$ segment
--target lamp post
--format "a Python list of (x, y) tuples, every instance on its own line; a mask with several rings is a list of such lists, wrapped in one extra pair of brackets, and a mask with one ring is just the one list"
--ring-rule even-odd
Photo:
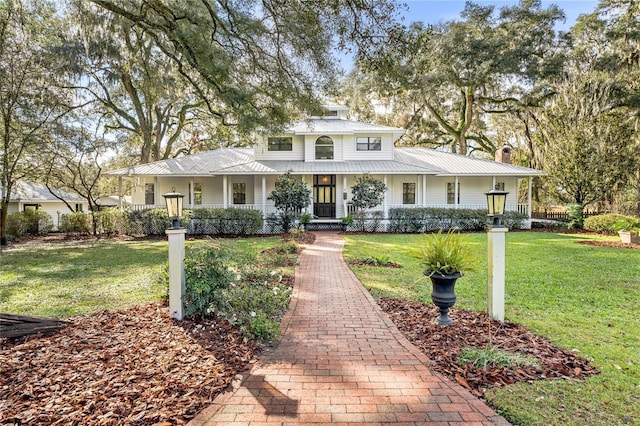
[(168, 237), (169, 249), (169, 307), (171, 316), (177, 320), (183, 320), (183, 299), (185, 292), (185, 278), (184, 265), (185, 239), (186, 229), (180, 227), (180, 219), (183, 213), (183, 199), (184, 195), (178, 192), (177, 193), (174, 187), (172, 192), (164, 194), (167, 210), (169, 218), (172, 222), (172, 227), (165, 231)]
[(488, 313), (491, 318), (504, 322), (504, 317), (505, 274), (505, 235), (509, 228), (502, 226), (502, 219), (504, 216), (507, 192), (494, 189), (486, 193), (488, 209), (488, 215), (491, 220), (491, 224), (488, 229), (488, 254)]

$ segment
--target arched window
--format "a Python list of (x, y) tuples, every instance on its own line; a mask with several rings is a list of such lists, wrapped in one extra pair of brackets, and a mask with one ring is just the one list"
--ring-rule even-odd
[(315, 160), (326, 160), (334, 158), (334, 148), (333, 141), (330, 137), (326, 136), (321, 136), (316, 140), (315, 147)]

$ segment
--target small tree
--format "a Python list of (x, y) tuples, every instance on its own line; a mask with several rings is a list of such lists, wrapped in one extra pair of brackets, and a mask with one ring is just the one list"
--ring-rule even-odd
[(355, 184), (352, 188), (352, 203), (356, 210), (356, 216), (360, 231), (365, 231), (366, 210), (378, 206), (383, 202), (387, 186), (381, 181), (366, 174), (365, 175), (358, 177)]
[(311, 191), (303, 180), (297, 177), (292, 176), (290, 171), (283, 175), (279, 176), (275, 184), (275, 189), (269, 194), (268, 199), (273, 200), (276, 208), (279, 212), (279, 216), (280, 224), (284, 232), (288, 232), (293, 222), (304, 208), (310, 204)]

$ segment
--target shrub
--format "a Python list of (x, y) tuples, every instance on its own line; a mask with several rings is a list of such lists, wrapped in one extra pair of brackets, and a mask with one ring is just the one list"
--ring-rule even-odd
[(42, 210), (24, 210), (26, 211), (9, 214), (7, 218), (7, 234), (15, 237), (19, 237), (25, 235), (34, 235), (45, 234), (49, 232), (53, 229), (53, 221), (50, 215), (46, 212)]
[(125, 216), (124, 216), (123, 212), (117, 209), (110, 208), (94, 212), (97, 228), (97, 233), (105, 235), (114, 235), (123, 232)]
[(613, 225), (617, 220), (625, 216), (618, 214), (603, 214), (589, 217), (584, 220), (583, 225), (584, 229), (589, 231), (603, 233), (615, 233)]
[(199, 209), (194, 209), (191, 215), (188, 226), (188, 233), (193, 234), (234, 235), (251, 235), (256, 233), (263, 227), (263, 219), (260, 211), (249, 209), (227, 208), (225, 209), (221, 208), (213, 209), (201, 208)]
[[(408, 208), (401, 207), (389, 209), (389, 216), (390, 221), (389, 228), (389, 232), (404, 233), (413, 233), (432, 232), (440, 230), (456, 229), (467, 231), (481, 231), (485, 229), (488, 221), (486, 209), (462, 209), (440, 208)], [(505, 214), (503, 221), (505, 226), (509, 228), (516, 229), (522, 228), (528, 216), (518, 212), (510, 211)]]
[(569, 221), (568, 228), (571, 229), (583, 229), (583, 211), (584, 207), (580, 204), (568, 204), (567, 207), (567, 213)]
[(16, 237), (20, 237), (27, 234), (29, 229), (29, 224), (25, 217), (24, 212), (15, 212), (17, 213), (12, 213), (7, 216), (7, 225), (6, 234)]
[[(281, 281), (283, 277), (276, 271), (270, 269), (254, 255), (245, 255), (239, 256), (222, 246), (211, 247), (207, 246), (199, 246), (189, 250), (185, 257), (185, 278), (186, 282), (185, 305), (185, 315), (189, 317), (215, 315), (228, 319), (231, 323), (239, 326), (253, 338), (269, 340), (275, 338), (279, 333), (279, 319), (288, 307), (291, 292), (291, 288)], [(291, 244), (276, 248), (285, 255)], [(163, 280), (168, 283), (168, 277), (165, 273)]]
[(70, 233), (87, 234), (92, 232), (92, 224), (90, 215), (86, 213), (82, 212), (75, 212), (63, 215), (60, 220), (59, 231), (66, 233)]
[(186, 288), (184, 302), (186, 316), (205, 316), (214, 312), (225, 312), (228, 308), (228, 303), (224, 296), (224, 290), (228, 289), (234, 278), (234, 273), (227, 267), (230, 256), (227, 250), (220, 247), (196, 247), (189, 250), (185, 255), (185, 280)]

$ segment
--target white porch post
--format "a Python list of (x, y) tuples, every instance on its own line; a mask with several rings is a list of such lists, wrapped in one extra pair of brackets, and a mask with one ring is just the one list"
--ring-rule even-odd
[(388, 215), (388, 194), (387, 175), (383, 175), (383, 182), (385, 186), (387, 189), (384, 194), (383, 205), (383, 219), (387, 219)]
[[(348, 195), (346, 198), (344, 195), (342, 196), (343, 202), (342, 200), (343, 206), (343, 217), (345, 217), (349, 214), (347, 206), (347, 201)], [(347, 180), (347, 176), (345, 174), (343, 177), (343, 188), (342, 190), (343, 194), (347, 194), (348, 194)]]
[(121, 212), (123, 209), (123, 181), (122, 176), (118, 177), (118, 208)]
[(227, 175), (223, 175), (223, 208), (227, 208), (228, 206), (228, 177)]
[(488, 313), (491, 318), (504, 322), (505, 298), (505, 236), (509, 229), (505, 227), (491, 227), (488, 232)]
[(176, 229), (168, 229), (165, 231), (168, 236), (169, 254), (169, 307), (171, 316), (177, 320), (183, 320), (183, 300), (185, 292), (185, 278), (184, 267), (185, 245), (185, 239), (186, 229), (182, 228)]
[(427, 187), (426, 185), (427, 177), (426, 175), (422, 175), (422, 206), (425, 207), (427, 206)]
[(495, 189), (496, 185), (496, 177), (494, 176), (492, 176), (491, 185), (490, 191), (491, 190)]
[(262, 200), (261, 198), (262, 206), (262, 212), (263, 218), (267, 218), (266, 205), (267, 198), (266, 185), (266, 176), (262, 176), (261, 181), (261, 185), (262, 193), (261, 191)]
[(454, 205), (456, 209), (459, 208), (459, 177), (457, 176), (455, 176), (454, 185)]
[(160, 205), (159, 201), (159, 196), (160, 194), (158, 184), (158, 176), (154, 177), (154, 205), (156, 206)]
[(528, 186), (527, 199), (528, 217), (530, 221), (532, 217), (532, 179), (530, 175), (528, 178)]
[(189, 194), (190, 208), (193, 209), (194, 205), (194, 193), (195, 195), (194, 186), (194, 179), (192, 178), (190, 179), (189, 190)]

